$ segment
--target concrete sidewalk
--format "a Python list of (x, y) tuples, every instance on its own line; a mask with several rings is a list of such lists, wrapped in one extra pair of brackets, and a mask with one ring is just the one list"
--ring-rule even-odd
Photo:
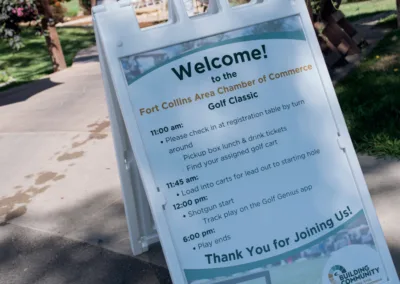
[[(79, 54), (80, 59), (73, 67), (28, 85), (0, 93), (0, 189), (0, 283), (16, 283), (20, 284), (45, 283), (112, 283), (169, 283), (170, 281), (160, 246), (156, 245), (147, 253), (139, 257), (133, 257), (131, 253), (114, 152), (99, 66), (91, 52)], [(400, 229), (398, 225), (400, 216), (400, 161), (383, 160), (362, 156), (360, 158), (381, 222), (398, 269), (400, 272)], [(84, 56), (90, 57), (91, 61), (85, 61)]]
[(168, 283), (168, 273), (160, 246), (155, 246), (152, 251), (135, 259), (131, 253), (110, 127), (98, 61), (76, 63), (73, 67), (31, 84), (0, 93), (0, 175), (0, 283)]

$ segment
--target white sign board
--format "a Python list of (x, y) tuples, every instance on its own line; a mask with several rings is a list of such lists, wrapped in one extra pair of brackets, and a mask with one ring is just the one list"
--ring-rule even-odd
[(347, 283), (399, 283), (383, 234), (378, 221), (308, 14), (304, 1), (270, 0), (233, 9), (221, 0), (218, 13), (189, 19), (181, 2), (175, 4), (176, 22), (146, 30), (139, 29), (132, 9), (127, 2), (94, 9), (95, 27), (106, 81), (115, 92), (171, 274), (174, 283), (240, 283), (244, 284)]

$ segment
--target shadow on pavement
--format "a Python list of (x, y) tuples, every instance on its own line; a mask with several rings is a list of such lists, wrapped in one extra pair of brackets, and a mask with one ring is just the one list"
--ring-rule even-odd
[(150, 264), (135, 258), (115, 253), (99, 247), (32, 230), (10, 224), (2, 228), (7, 230), (7, 237), (0, 242), (0, 268), (1, 282), (11, 284), (15, 283), (22, 284), (52, 284), (56, 283), (61, 284), (65, 283), (84, 284), (90, 283), (103, 284), (155, 284), (172, 283), (167, 269)]
[(360, 14), (352, 16), (347, 16), (346, 19), (351, 22), (356, 22), (356, 24), (360, 24), (361, 25), (366, 23), (384, 18), (396, 12), (393, 10), (388, 10), (386, 11), (381, 11), (365, 13)]
[(43, 91), (51, 88), (62, 83), (53, 82), (50, 78), (45, 78), (33, 82), (9, 89), (5, 91), (0, 92), (0, 107), (16, 103), (22, 102), (39, 93)]
[(375, 158), (371, 156), (361, 155), (359, 155), (358, 158), (363, 171), (364, 175), (371, 174), (379, 174), (386, 171), (389, 168), (398, 164), (399, 163), (399, 159), (389, 157), (385, 158)]
[(400, 276), (400, 246), (397, 246), (389, 245), (389, 247), (393, 260), (394, 263), (396, 267), (397, 274)]
[(83, 55), (83, 56), (75, 58), (74, 61), (74, 63), (78, 63), (91, 62), (99, 62), (99, 58), (98, 55)]
[(99, 56), (96, 45), (91, 47), (87, 48), (79, 51), (76, 55), (74, 59), (74, 64), (76, 63), (95, 62), (99, 62)]
[[(52, 212), (31, 216), (33, 223), (28, 223), (31, 228), (40, 227), (40, 223), (52, 225), (44, 229), (56, 233), (52, 234), (43, 231), (26, 228), (10, 223), (0, 228), (0, 283), (15, 284), (62, 284), (66, 283), (81, 284), (93, 283), (100, 284), (164, 284), (172, 283), (167, 269), (161, 264), (163, 256), (159, 244), (142, 256), (136, 257), (114, 252), (107, 249), (129, 251), (129, 246), (124, 209), (121, 198), (115, 194), (115, 189), (106, 190), (80, 202), (76, 202), (73, 206)], [(391, 243), (390, 250), (398, 273), (400, 273), (400, 245)], [(380, 171), (380, 160), (370, 159), (368, 163), (364, 163), (364, 171), (371, 173)], [(379, 191), (385, 191), (385, 187), (381, 187)], [(26, 211), (29, 215), (29, 205)], [(127, 245), (121, 247), (121, 242)], [(35, 225), (37, 221), (39, 226)]]
[[(160, 244), (154, 244), (148, 252), (137, 257), (130, 256), (131, 252), (123, 203), (120, 197), (116, 198), (116, 194), (110, 194), (110, 190), (95, 195), (88, 199), (76, 203), (71, 207), (55, 210), (50, 214), (36, 214), (28, 219), (17, 224), (5, 223), (0, 228), (0, 283), (14, 284), (62, 284), (66, 283), (81, 284), (93, 283), (100, 284), (167, 284), (172, 283), (165, 263)], [(26, 204), (28, 214), (30, 205)]]

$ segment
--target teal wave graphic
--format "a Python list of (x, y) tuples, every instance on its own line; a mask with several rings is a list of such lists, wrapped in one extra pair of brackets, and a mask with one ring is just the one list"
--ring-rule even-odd
[(295, 249), (276, 256), (250, 263), (228, 267), (223, 268), (203, 269), (185, 269), (184, 272), (187, 279), (189, 283), (196, 280), (207, 279), (213, 279), (213, 278), (225, 276), (225, 277), (230, 276), (236, 273), (248, 271), (257, 268), (271, 264), (279, 262), (288, 258), (317, 244), (335, 234), (346, 227), (360, 217), (364, 216), (364, 211), (360, 210), (359, 212), (355, 214), (352, 218), (348, 220), (344, 223), (323, 236), (309, 243)]
[(253, 35), (239, 37), (215, 43), (206, 45), (202, 47), (189, 51), (165, 61), (164, 62), (149, 69), (144, 72), (133, 79), (128, 81), (128, 85), (130, 85), (139, 79), (157, 69), (174, 61), (190, 55), (198, 52), (217, 47), (235, 43), (242, 42), (260, 40), (282, 39), (299, 40), (306, 41), (305, 33), (301, 30), (297, 31), (279, 32), (263, 33), (265, 34)]

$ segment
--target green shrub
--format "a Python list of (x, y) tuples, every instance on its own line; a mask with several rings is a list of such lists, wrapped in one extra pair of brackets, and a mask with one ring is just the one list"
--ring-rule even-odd
[(0, 70), (0, 83), (4, 83), (9, 81), (10, 80), (10, 76), (8, 75), (6, 71)]
[(79, 3), (85, 15), (90, 15), (91, 13), (91, 0), (79, 0)]

